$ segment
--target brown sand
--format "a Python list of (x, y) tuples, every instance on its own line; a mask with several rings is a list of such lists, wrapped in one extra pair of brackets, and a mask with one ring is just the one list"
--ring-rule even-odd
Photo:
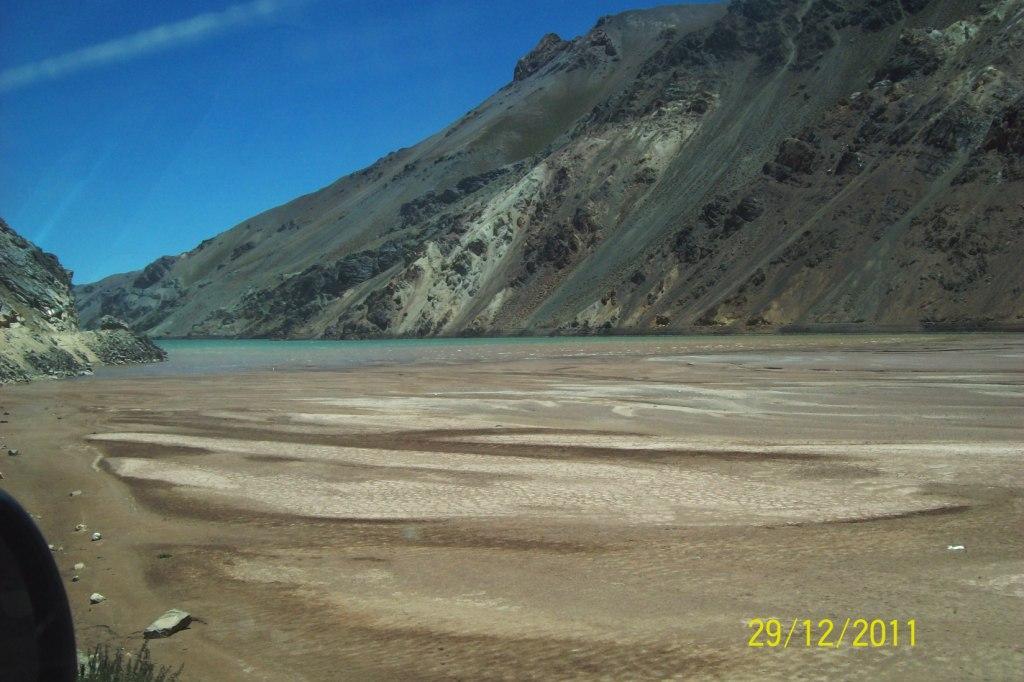
[[(1024, 338), (976, 335), (875, 340), (807, 337), (787, 347), (776, 339), (749, 342), (744, 352), (688, 352), (684, 344), (655, 352), (608, 345), (596, 354), (550, 357), (541, 346), (515, 350), (501, 359), (321, 372), (271, 372), (219, 377), (95, 378), (3, 388), (1, 438), (25, 454), (3, 461), (4, 485), (38, 516), (67, 581), (82, 648), (101, 640), (138, 646), (142, 628), (169, 607), (185, 608), (201, 619), (186, 631), (151, 645), (157, 661), (186, 664), (186, 680), (471, 679), (619, 679), (805, 677), (916, 679), (1009, 679), (1024, 669), (1024, 499)], [(750, 650), (746, 620), (756, 617), (917, 619), (918, 643), (914, 649)], [(78, 561), (86, 563), (78, 583), (69, 580)], [(109, 599), (90, 607), (94, 590)]]

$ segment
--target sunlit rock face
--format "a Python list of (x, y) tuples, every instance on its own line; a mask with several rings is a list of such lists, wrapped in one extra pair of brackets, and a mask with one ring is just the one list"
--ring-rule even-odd
[(67, 376), (89, 371), (94, 363), (142, 362), (163, 359), (164, 353), (147, 339), (139, 336), (122, 324), (118, 327), (108, 318), (100, 332), (79, 332), (77, 313), (71, 293), (71, 273), (63, 268), (54, 254), (45, 253), (18, 234), (0, 218), (0, 383), (26, 380), (39, 376)]
[(16, 328), (28, 326), (57, 331), (68, 331), (77, 329), (78, 320), (76, 310), (70, 294), (71, 274), (61, 266), (56, 256), (42, 251), (15, 232), (7, 223), (0, 219), (0, 328)]
[(166, 336), (333, 338), (486, 334), (853, 329), (1014, 328), (1024, 326), (1024, 272), (1017, 261), (1024, 248), (1022, 130), (1024, 24), (1021, 0), (982, 3), (928, 0), (742, 0), (730, 4), (665, 7), (602, 18), (589, 33), (568, 41), (549, 33), (515, 67), (512, 81), (452, 125), (316, 192), (251, 218), (185, 253), (76, 289), (82, 319), (92, 327), (106, 314), (124, 319), (137, 331)]

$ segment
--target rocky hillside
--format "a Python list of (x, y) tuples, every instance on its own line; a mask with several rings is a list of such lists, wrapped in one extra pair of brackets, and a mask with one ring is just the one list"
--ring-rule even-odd
[(23, 381), (39, 376), (68, 376), (90, 371), (94, 363), (113, 364), (162, 360), (165, 354), (147, 339), (137, 336), (122, 323), (110, 318), (99, 321), (100, 330), (82, 332), (78, 326), (78, 318), (71, 293), (71, 273), (64, 269), (54, 255), (43, 252), (16, 233), (0, 218), (0, 382)]
[(1024, 122), (1024, 0), (738, 0), (730, 4), (666, 7), (603, 18), (587, 34), (568, 41), (550, 33), (515, 66), (511, 82), (446, 129), (329, 186), (249, 219), (188, 252), (159, 259), (140, 271), (111, 277), (76, 290), (82, 317), (90, 325), (108, 314), (124, 318), (137, 330), (164, 336), (335, 337), (472, 334), (854, 329), (1024, 328)]

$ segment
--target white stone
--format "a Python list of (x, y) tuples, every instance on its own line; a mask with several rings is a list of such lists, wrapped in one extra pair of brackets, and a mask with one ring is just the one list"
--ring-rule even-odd
[(106, 600), (106, 599), (102, 594), (98, 593), (93, 593), (90, 597), (90, 604), (98, 604)]
[(188, 613), (179, 609), (170, 609), (156, 620), (144, 630), (144, 637), (148, 639), (153, 638), (157, 638), (168, 637), (175, 633), (188, 627), (192, 620), (192, 616)]

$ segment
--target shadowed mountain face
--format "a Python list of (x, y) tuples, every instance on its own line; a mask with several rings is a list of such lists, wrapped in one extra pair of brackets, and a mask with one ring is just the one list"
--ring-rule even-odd
[(189, 251), (75, 290), (82, 318), (89, 325), (108, 313), (126, 319), (135, 329), (162, 336), (348, 337), (688, 330), (749, 331), (788, 328), (1008, 328), (1024, 326), (1024, 87), (1024, 0), (977, 2), (946, 0), (738, 0), (727, 6), (664, 7), (601, 19), (588, 34), (568, 41), (550, 33), (514, 67), (514, 80), (448, 128), (327, 187), (254, 217)]

